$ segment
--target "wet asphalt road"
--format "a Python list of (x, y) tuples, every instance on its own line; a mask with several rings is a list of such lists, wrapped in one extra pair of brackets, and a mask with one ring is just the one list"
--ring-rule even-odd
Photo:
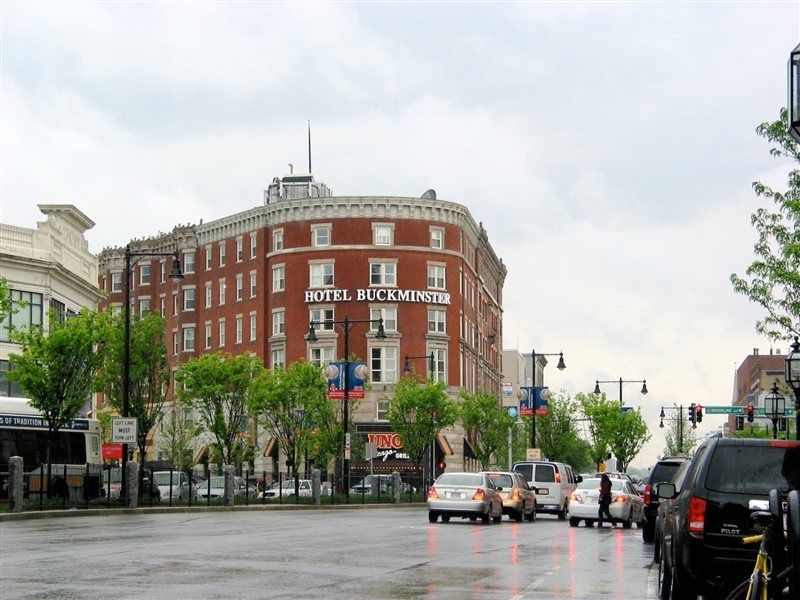
[(640, 530), (570, 528), (567, 523), (542, 515), (535, 523), (503, 521), (500, 525), (484, 525), (454, 518), (449, 524), (429, 524), (424, 507), (390, 509), (222, 512), (120, 515), (9, 522), (0, 525), (0, 598), (104, 599), (109, 598), (369, 598), (373, 599), (436, 598), (644, 598), (653, 545), (643, 545)]

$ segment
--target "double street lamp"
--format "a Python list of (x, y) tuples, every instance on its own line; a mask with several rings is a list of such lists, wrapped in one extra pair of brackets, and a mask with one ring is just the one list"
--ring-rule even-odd
[(312, 343), (317, 342), (316, 327), (321, 326), (341, 325), (344, 336), (344, 363), (343, 426), (343, 446), (344, 450), (343, 465), (343, 473), (345, 493), (349, 501), (349, 480), (350, 468), (349, 447), (347, 443), (349, 434), (349, 394), (350, 384), (349, 377), (350, 373), (349, 342), (349, 335), (352, 328), (355, 324), (365, 323), (378, 325), (375, 339), (382, 340), (387, 338), (384, 328), (383, 318), (373, 319), (351, 319), (347, 315), (341, 320), (325, 320), (317, 321), (311, 320), (307, 340)]
[(784, 417), (786, 400), (782, 394), (779, 395), (777, 381), (775, 381), (770, 389), (771, 393), (765, 397), (765, 415), (771, 419), (773, 426), (773, 439), (777, 439), (777, 426), (779, 419)]
[(621, 377), (617, 380), (596, 380), (596, 385), (594, 389), (595, 394), (601, 394), (600, 384), (614, 383), (618, 383), (619, 387), (619, 403), (623, 404), (623, 383), (642, 383), (641, 394), (646, 395), (648, 391), (646, 384), (646, 380), (624, 380)]
[(532, 349), (531, 353), (532, 363), (532, 397), (530, 398), (531, 414), (531, 448), (536, 448), (536, 423), (535, 388), (537, 387), (536, 376), (537, 372), (536, 365), (536, 357), (559, 356), (559, 361), (556, 367), (560, 370), (564, 370), (566, 367), (563, 357), (563, 352), (555, 353), (537, 353)]
[(800, 342), (798, 342), (798, 336), (794, 336), (794, 343), (790, 345), (791, 351), (785, 360), (785, 380), (792, 389), (795, 396), (796, 440), (800, 440)]
[[(122, 417), (128, 418), (130, 407), (130, 339), (131, 315), (130, 311), (132, 279), (132, 258), (137, 257), (173, 257), (173, 265), (169, 277), (175, 280), (181, 280), (184, 276), (182, 271), (178, 250), (171, 253), (141, 252), (133, 252), (129, 243), (125, 248), (124, 257), (125, 280), (124, 301), (124, 327), (123, 360), (122, 395), (123, 396)], [(128, 444), (123, 444), (122, 451), (123, 463), (122, 467), (125, 467), (124, 463), (128, 460)], [(126, 477), (122, 476), (122, 483), (121, 497), (126, 499)]]

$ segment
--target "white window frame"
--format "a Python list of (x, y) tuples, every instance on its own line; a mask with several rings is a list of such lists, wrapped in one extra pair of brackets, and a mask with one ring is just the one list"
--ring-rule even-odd
[[(313, 321), (318, 323), (314, 325), (315, 332), (333, 332), (335, 326), (333, 322), (335, 319), (335, 310), (333, 306), (323, 306), (319, 307), (309, 307), (309, 323)], [(330, 320), (326, 313), (330, 312)]]
[(313, 247), (328, 247), (331, 245), (332, 227), (330, 223), (311, 224), (311, 239)]
[(195, 258), (195, 251), (194, 250), (190, 251), (187, 251), (183, 253), (184, 259), (184, 272), (190, 274), (194, 274), (196, 269)]
[(149, 285), (151, 282), (151, 264), (148, 263), (144, 264), (139, 264), (139, 285), (142, 286)]
[(446, 309), (438, 307), (428, 307), (427, 331), (430, 333), (446, 333), (446, 324), (447, 314)]
[(140, 298), (138, 302), (138, 307), (139, 315), (142, 315), (150, 313), (151, 307), (151, 299), (148, 297), (144, 298)]
[(211, 349), (213, 343), (212, 332), (212, 323), (209, 321), (205, 321), (205, 349), (207, 350)]
[(240, 345), (243, 341), (243, 315), (238, 313), (235, 317), (235, 343)]
[(205, 270), (210, 271), (213, 267), (213, 246), (208, 244), (205, 248), (206, 254), (206, 259)]
[(397, 287), (397, 260), (377, 259), (370, 259), (369, 264), (370, 271), (369, 275), (370, 279), (370, 287)]
[(428, 263), (427, 268), (427, 287), (430, 289), (446, 289), (446, 265), (439, 263)]
[(177, 316), (179, 311), (179, 296), (178, 292), (173, 292), (172, 296), (173, 304), (173, 316)]
[(206, 281), (205, 284), (205, 308), (211, 308), (213, 300), (212, 285), (212, 281)]
[(195, 325), (192, 324), (183, 326), (182, 337), (182, 352), (194, 352), (196, 345), (195, 332)]
[(250, 290), (250, 298), (255, 298), (257, 295), (257, 272), (252, 270), (249, 274)]
[(309, 288), (327, 288), (335, 286), (335, 262), (331, 261), (309, 261)]
[[(369, 350), (369, 365), (370, 381), (377, 384), (392, 384), (397, 382), (398, 362), (398, 348), (395, 346), (372, 345)], [(375, 368), (378, 363), (378, 369)]]
[(226, 304), (226, 299), (227, 287), (225, 278), (218, 279), (218, 306), (222, 306)]
[(250, 259), (255, 259), (257, 256), (257, 234), (257, 232), (250, 233)]
[(183, 311), (194, 311), (196, 307), (196, 291), (194, 286), (189, 287), (183, 287)]
[(285, 291), (286, 279), (285, 264), (281, 264), (273, 266), (272, 271), (272, 291), (273, 293)]
[(218, 267), (226, 267), (226, 243), (227, 242), (223, 241), (218, 243)]
[(445, 233), (444, 228), (440, 227), (431, 226), (429, 230), (430, 232), (430, 248), (433, 249), (444, 250), (444, 235)]
[(173, 346), (173, 354), (174, 356), (178, 354), (179, 350), (179, 334), (177, 329), (172, 330)]
[(244, 249), (243, 236), (238, 236), (236, 239), (236, 262), (239, 263), (243, 261), (244, 255)]
[(285, 369), (285, 348), (283, 346), (276, 348), (272, 348), (270, 356), (270, 364), (272, 369), (278, 368)]
[(275, 336), (281, 335), (285, 335), (286, 330), (285, 321), (285, 311), (284, 307), (279, 309), (273, 309), (272, 314), (272, 335)]
[(394, 223), (372, 223), (373, 239), (373, 245), (385, 247), (394, 245)]
[(434, 347), (431, 351), (434, 353), (434, 368), (433, 377), (434, 381), (447, 383), (447, 348)]
[(111, 272), (111, 292), (122, 292), (122, 272)]
[(280, 251), (284, 249), (284, 232), (282, 228), (278, 228), (273, 230), (272, 235), (272, 243), (273, 251)]
[(378, 398), (376, 402), (376, 421), (388, 422), (388, 414), (391, 402), (389, 398)]
[(334, 362), (336, 359), (336, 350), (335, 346), (328, 346), (320, 345), (318, 346), (313, 346), (309, 347), (309, 356), (308, 361), (319, 366), (324, 367), (330, 362)]
[[(374, 306), (370, 305), (370, 320), (376, 320), (383, 317), (384, 330), (388, 332), (398, 332), (397, 321), (398, 310), (396, 305), (386, 305)], [(377, 323), (370, 323), (370, 331), (377, 331), (378, 327)]]
[(242, 301), (244, 296), (243, 285), (243, 274), (236, 274), (236, 301)]
[(167, 317), (166, 316), (166, 296), (165, 294), (161, 294), (159, 298), (160, 310), (160, 316), (163, 318)]
[(163, 259), (159, 261), (160, 273), (160, 283), (165, 283), (166, 279), (166, 264), (164, 259)]
[(252, 342), (256, 341), (257, 337), (257, 316), (255, 312), (251, 312), (249, 315), (249, 341)]
[(226, 318), (220, 318), (218, 322), (218, 344), (220, 348), (224, 347), (226, 343)]

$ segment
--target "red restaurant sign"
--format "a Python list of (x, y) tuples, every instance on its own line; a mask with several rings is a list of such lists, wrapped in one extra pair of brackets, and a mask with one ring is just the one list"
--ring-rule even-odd
[(103, 444), (102, 449), (102, 456), (103, 460), (122, 460), (122, 444), (116, 443), (110, 443), (108, 444)]

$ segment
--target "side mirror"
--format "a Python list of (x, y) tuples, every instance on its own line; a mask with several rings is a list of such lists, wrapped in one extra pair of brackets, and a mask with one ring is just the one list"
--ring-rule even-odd
[(580, 475), (579, 474), (576, 478), (576, 482), (579, 483), (581, 483), (583, 481), (583, 477)]
[(663, 482), (656, 485), (656, 495), (661, 499), (671, 499), (675, 498), (677, 494), (675, 485), (671, 483)]
[(503, 491), (503, 487), (497, 486), (496, 489), (498, 491)]

